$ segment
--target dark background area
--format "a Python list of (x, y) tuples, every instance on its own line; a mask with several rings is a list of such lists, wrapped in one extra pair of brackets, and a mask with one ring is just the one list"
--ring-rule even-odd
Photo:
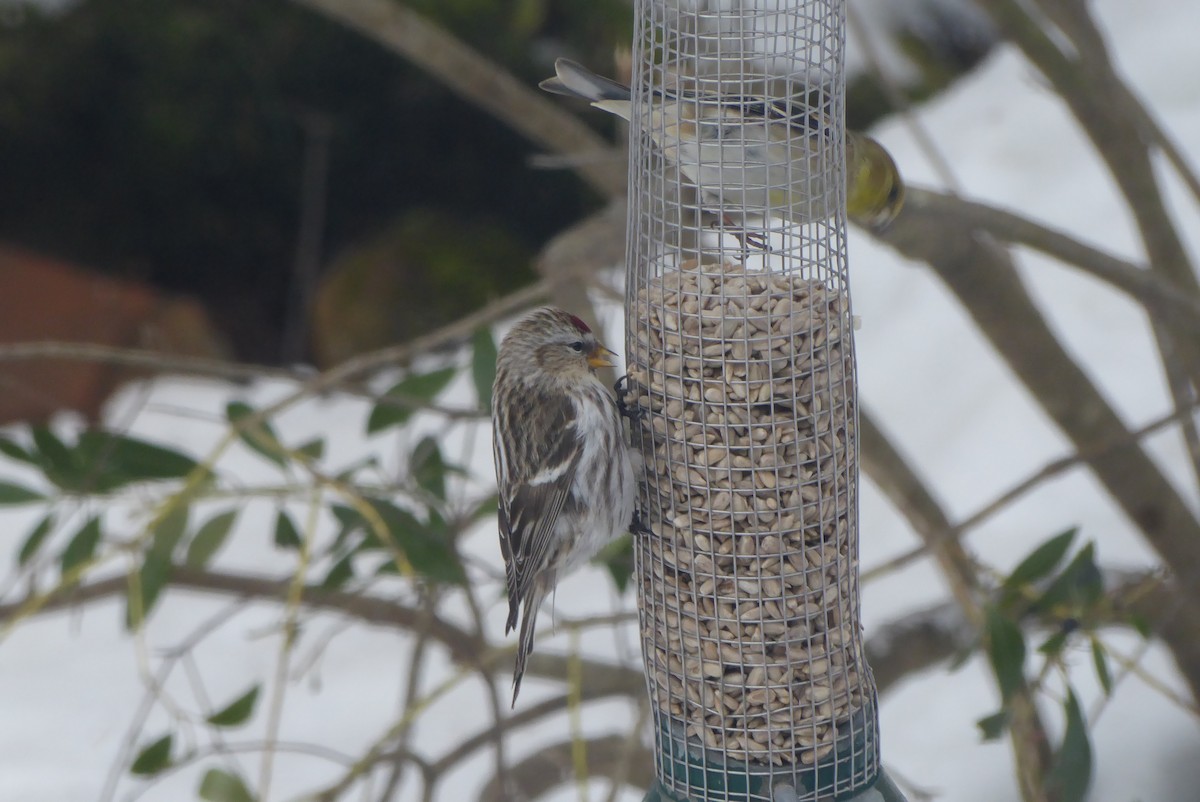
[[(531, 169), (532, 149), (524, 140), (411, 65), (357, 34), (286, 0), (86, 0), (53, 15), (32, 7), (7, 7), (0, 21), (0, 241), (171, 293), (196, 297), (237, 358), (262, 362), (299, 358), (327, 362), (428, 330), (531, 280), (530, 260), (544, 242), (599, 203), (571, 172)], [(610, 71), (614, 42), (628, 41), (630, 10), (626, 0), (415, 0), (409, 3), (532, 85), (549, 73), (554, 56), (566, 54)], [(310, 332), (300, 353), (288, 353), (282, 341), (292, 309), (307, 147), (321, 147), (320, 130), (327, 130), (327, 172), (316, 259), (320, 266), (315, 311), (300, 326)], [(952, 24), (933, 19), (935, 48), (916, 48), (936, 85), (978, 59), (987, 43), (964, 46)], [(861, 81), (850, 88), (851, 122), (862, 127), (887, 108), (877, 87)], [(597, 113), (587, 119), (611, 130), (612, 121)]]

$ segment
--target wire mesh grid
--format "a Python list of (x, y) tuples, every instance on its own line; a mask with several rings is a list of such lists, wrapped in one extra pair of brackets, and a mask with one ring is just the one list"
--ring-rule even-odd
[(643, 412), (633, 430), (647, 466), (638, 504), (646, 528), (636, 547), (643, 646), (656, 721), (659, 780), (675, 793), (701, 800), (815, 800), (845, 794), (873, 783), (879, 767), (875, 689), (862, 650), (858, 608), (856, 395), (851, 316), (847, 287), (844, 208), (842, 52), (845, 11), (837, 0), (636, 0), (631, 172), (630, 231), (626, 309), (631, 398)]

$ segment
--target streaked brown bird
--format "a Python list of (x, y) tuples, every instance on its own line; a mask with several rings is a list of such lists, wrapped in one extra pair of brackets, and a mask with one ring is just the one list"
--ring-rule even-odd
[(495, 466), (498, 486), (500, 547), (505, 562), (509, 610), (505, 634), (516, 628), (520, 617), (520, 633), (513, 679), (514, 707), (532, 644), (539, 607), (559, 579), (593, 557), (602, 547), (629, 529), (634, 514), (634, 470), (615, 396), (596, 376), (595, 368), (611, 366), (613, 353), (604, 347), (581, 319), (558, 308), (541, 308), (522, 318), (502, 340), (498, 353), (492, 411)]

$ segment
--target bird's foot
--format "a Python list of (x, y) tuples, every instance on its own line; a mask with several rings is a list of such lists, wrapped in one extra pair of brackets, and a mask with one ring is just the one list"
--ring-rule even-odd
[(614, 386), (614, 391), (619, 414), (634, 424), (644, 416), (644, 411), (640, 406), (628, 404), (628, 400), (633, 391), (630, 387), (630, 381), (628, 373), (618, 379)]
[(772, 250), (768, 241), (767, 234), (762, 232), (750, 232), (745, 229), (740, 229), (735, 231), (734, 235), (742, 245), (744, 250), (748, 252), (751, 248), (764, 253), (768, 253)]
[(745, 262), (752, 250), (757, 252), (768, 253), (772, 252), (766, 232), (755, 232), (737, 224), (733, 219), (726, 215), (711, 224), (712, 228), (717, 229), (734, 237), (742, 248), (742, 261)]
[(642, 515), (641, 511), (635, 507), (630, 525), (629, 530), (634, 536), (647, 535), (652, 535), (653, 531), (646, 522)]

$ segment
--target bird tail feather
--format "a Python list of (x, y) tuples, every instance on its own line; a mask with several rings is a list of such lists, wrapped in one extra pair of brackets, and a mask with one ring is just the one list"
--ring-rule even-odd
[(537, 613), (544, 594), (532, 591), (525, 601), (514, 670), (512, 705), (514, 707), (518, 695), (528, 656), (532, 649)]
[(510, 592), (509, 599), (509, 612), (505, 630), (505, 635), (517, 628), (520, 605), (519, 597)]
[(557, 76), (543, 81), (539, 85), (543, 90), (557, 94), (580, 97), (588, 100), (598, 107), (624, 117), (628, 118), (628, 105), (631, 100), (631, 92), (629, 87), (591, 72), (581, 65), (566, 58), (558, 58), (555, 63)]

